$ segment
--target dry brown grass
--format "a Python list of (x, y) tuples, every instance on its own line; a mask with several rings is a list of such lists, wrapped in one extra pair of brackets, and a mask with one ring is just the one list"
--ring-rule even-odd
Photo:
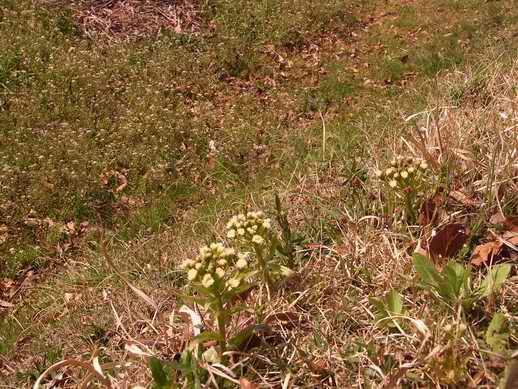
[(198, 8), (195, 1), (186, 0), (83, 0), (78, 1), (67, 0), (65, 5), (70, 7), (79, 27), (84, 34), (92, 38), (97, 38), (101, 37), (118, 40), (125, 39), (131, 39), (155, 36), (164, 30), (169, 30), (178, 34), (192, 34), (200, 31), (200, 18)]
[[(230, 368), (233, 382), (237, 381), (244, 370), (248, 379), (265, 388), (324, 387), (400, 387), (404, 384), (413, 387), (435, 387), (461, 385), (465, 387), (495, 387), (501, 378), (505, 362), (505, 356), (486, 352), (480, 342), (480, 322), (488, 319), (463, 317), (440, 309), (429, 293), (416, 288), (409, 252), (415, 247), (417, 237), (382, 227), (377, 216), (356, 217), (346, 212), (343, 218), (335, 221), (337, 235), (317, 237), (297, 253), (302, 262), (294, 279), (285, 284), (268, 303), (265, 292), (256, 289), (246, 300), (248, 308), (234, 320), (232, 331), (236, 332), (252, 322), (254, 305), (262, 307), (269, 334), (259, 337), (254, 348), (232, 353)], [(439, 166), (447, 166), (452, 188), (479, 202), (487, 218), (504, 207), (516, 210), (517, 146), (518, 97), (515, 87), (518, 81), (518, 63), (502, 66), (496, 60), (488, 62), (483, 73), (483, 88), (463, 95), (456, 105), (451, 103), (452, 90), (473, 91), (469, 87), (480, 78), (480, 72), (450, 73), (441, 78), (439, 92), (430, 95), (430, 109), (415, 116), (423, 142), (400, 139), (399, 154), (410, 153), (428, 158)], [(72, 292), (64, 306), (70, 316), (88, 311), (103, 312), (96, 320), (109, 328), (108, 341), (101, 350), (105, 358), (117, 366), (110, 374), (111, 385), (116, 388), (150, 383), (150, 376), (145, 363), (149, 354), (170, 361), (192, 337), (192, 325), (188, 316), (179, 312), (180, 307), (175, 297), (177, 290), (158, 280), (152, 289), (153, 280), (149, 278), (141, 288), (158, 303), (158, 310), (149, 309), (130, 289), (98, 286), (81, 290), (79, 298)], [(169, 230), (148, 240), (129, 245), (114, 259), (122, 271), (132, 270), (153, 277), (156, 268), (171, 269), (182, 259), (191, 255), (196, 242), (189, 243)], [(283, 195), (290, 205), (291, 217), (300, 230), (307, 220), (320, 212), (322, 203), (337, 201), (341, 185), (318, 174), (294, 175), (295, 188)], [(368, 297), (385, 295), (393, 287), (403, 294), (405, 312), (401, 320), (401, 331), (388, 331), (378, 326)], [(512, 328), (518, 325), (518, 318), (512, 307), (518, 291), (513, 277), (497, 298), (498, 306), (488, 304), (485, 308), (489, 316), (498, 308), (505, 312)], [(468, 206), (451, 200), (444, 205), (443, 218), (437, 224), (473, 218), (473, 212)], [(61, 377), (73, 388), (84, 376), (69, 368)], [(252, 205), (267, 206), (263, 199), (251, 199)], [(88, 362), (96, 352), (94, 347), (83, 356)], [(223, 374), (218, 369), (206, 366), (214, 375)], [(511, 333), (511, 344), (517, 344), (516, 333)], [(210, 328), (209, 317), (202, 315)], [(467, 330), (458, 329), (467, 323)]]

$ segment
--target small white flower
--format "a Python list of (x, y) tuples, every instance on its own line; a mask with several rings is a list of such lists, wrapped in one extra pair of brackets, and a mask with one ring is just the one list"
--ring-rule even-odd
[(195, 261), (191, 259), (188, 259), (184, 261), (181, 266), (183, 268), (193, 267), (194, 266), (196, 262)]
[[(254, 228), (250, 227), (249, 227), (245, 230), (250, 234), (254, 234), (256, 229), (258, 228), (255, 228), (255, 231)], [(255, 227), (257, 226), (253, 226)]]
[(187, 277), (189, 281), (193, 281), (197, 276), (198, 272), (196, 269), (193, 268), (189, 270), (187, 274)]
[(405, 170), (401, 172), (401, 177), (404, 179), (408, 178), (409, 175), (407, 171), (406, 172)]
[(236, 237), (236, 230), (232, 229), (230, 229), (227, 233), (227, 237), (230, 239), (232, 239)]
[(397, 172), (396, 171), (393, 175), (393, 178), (398, 178), (399, 177), (399, 173)]
[(390, 182), (389, 180), (389, 185), (391, 188), (395, 188), (397, 185), (397, 181), (393, 180), (391, 180)]
[(205, 274), (204, 278), (203, 276), (202, 284), (205, 288), (209, 288), (214, 284), (214, 280), (212, 276), (209, 274)]
[(238, 235), (243, 236), (245, 234), (245, 230), (243, 228), (239, 228), (238, 230), (237, 228), (237, 233)]
[(218, 265), (222, 266), (226, 266), (228, 262), (227, 261), (226, 259), (220, 259), (217, 261)]
[(264, 243), (264, 239), (259, 235), (254, 235), (252, 238), (252, 242), (258, 245), (262, 245)]
[(215, 272), (219, 278), (223, 278), (225, 274), (225, 272), (222, 268), (218, 267), (219, 268), (216, 268)]
[(227, 285), (231, 288), (235, 288), (239, 287), (240, 283), (240, 280), (236, 278), (231, 278), (227, 283)]
[(267, 218), (266, 220), (265, 218), (262, 224), (263, 228), (267, 229), (265, 230), (270, 230), (271, 228), (271, 219)]
[(409, 167), (408, 169), (408, 173), (413, 174), (415, 172), (415, 168), (413, 167)]
[(235, 255), (235, 250), (232, 248), (225, 248), (223, 253), (222, 254), (223, 257), (227, 257)]
[(245, 258), (240, 258), (235, 264), (238, 269), (243, 269), (247, 267), (248, 263)]
[(197, 269), (198, 270), (202, 267), (202, 263), (201, 262), (197, 262), (194, 266), (196, 270)]
[(210, 255), (210, 251), (209, 247), (205, 246), (204, 246), (200, 248), (200, 256), (205, 257), (208, 255)]

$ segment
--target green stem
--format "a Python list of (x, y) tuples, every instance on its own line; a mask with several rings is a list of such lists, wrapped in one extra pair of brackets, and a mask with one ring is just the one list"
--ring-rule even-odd
[(227, 351), (226, 342), (227, 342), (226, 335), (226, 320), (225, 316), (226, 314), (224, 310), (222, 301), (220, 295), (218, 298), (218, 302), (216, 315), (218, 327), (220, 352), (222, 360), (224, 359), (223, 353)]
[(416, 221), (416, 214), (414, 208), (414, 198), (413, 193), (405, 193), (406, 207), (408, 218), (408, 222), (411, 223), (415, 223)]
[(267, 286), (269, 291), (272, 289), (272, 284), (270, 276), (268, 271), (266, 262), (263, 255), (263, 251), (262, 248), (261, 248), (256, 245), (255, 244), (255, 249), (259, 264), (261, 268), (262, 272), (263, 279)]

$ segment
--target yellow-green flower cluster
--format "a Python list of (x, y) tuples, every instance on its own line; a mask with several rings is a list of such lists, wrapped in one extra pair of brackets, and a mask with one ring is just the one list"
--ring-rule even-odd
[(223, 246), (221, 243), (213, 243), (208, 246), (201, 247), (198, 256), (194, 259), (188, 259), (183, 263), (183, 267), (187, 273), (188, 280), (193, 283), (200, 283), (205, 289), (226, 290), (230, 290), (238, 288), (241, 284), (242, 280), (242, 276), (248, 265), (246, 254), (238, 254), (234, 249)]
[(414, 181), (417, 176), (428, 169), (428, 165), (424, 160), (416, 158), (398, 156), (397, 158), (392, 160), (388, 168), (384, 170), (376, 170), (375, 174), (379, 178), (387, 182), (391, 188), (401, 187), (404, 188), (408, 186), (410, 182)]
[(271, 229), (271, 220), (265, 217), (264, 213), (260, 211), (256, 212), (250, 212), (233, 216), (226, 225), (227, 231), (227, 237), (230, 239), (240, 239), (251, 242), (259, 247), (264, 244), (268, 234)]

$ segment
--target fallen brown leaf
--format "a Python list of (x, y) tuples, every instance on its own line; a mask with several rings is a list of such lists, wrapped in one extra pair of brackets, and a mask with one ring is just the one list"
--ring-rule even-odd
[(444, 203), (444, 197), (441, 190), (436, 192), (433, 196), (425, 200), (421, 206), (418, 217), (418, 224), (424, 227), (425, 226), (432, 224), (437, 220), (440, 208)]
[(14, 304), (8, 302), (3, 300), (0, 300), (0, 309), (5, 308), (9, 308), (14, 307)]
[(245, 378), (240, 378), (239, 381), (239, 387), (242, 389), (256, 389), (257, 387)]
[(481, 205), (481, 202), (471, 197), (470, 197), (464, 193), (463, 192), (454, 190), (449, 192), (449, 196), (456, 201), (467, 207), (476, 207)]
[(245, 378), (240, 378), (239, 382), (240, 384), (240, 389), (256, 389), (257, 387), (257, 386), (253, 384), (248, 380)]
[(468, 237), (464, 225), (457, 223), (452, 223), (445, 226), (434, 235), (428, 242), (428, 250), (431, 257), (435, 259), (444, 258), (449, 258), (455, 256), (467, 240)]
[(502, 246), (502, 243), (496, 241), (492, 241), (487, 243), (476, 246), (472, 254), (471, 260), (471, 264), (475, 266), (480, 266), (484, 264), (490, 260), (497, 255), (500, 250)]

